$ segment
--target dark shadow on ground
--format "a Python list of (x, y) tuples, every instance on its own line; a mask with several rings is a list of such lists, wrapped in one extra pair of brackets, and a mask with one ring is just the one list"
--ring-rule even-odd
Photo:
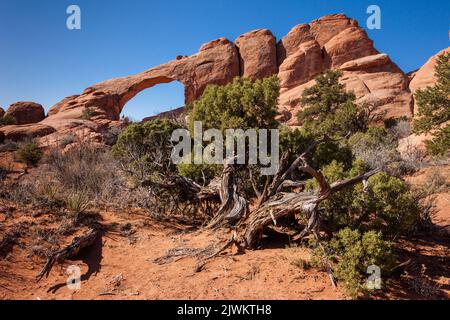
[[(102, 255), (103, 243), (103, 238), (104, 234), (100, 233), (93, 245), (82, 249), (77, 255), (69, 261), (81, 261), (87, 265), (88, 269), (85, 274), (81, 275), (81, 282), (89, 280), (91, 276), (100, 272), (101, 268)], [(53, 286), (46, 291), (48, 292), (55, 293), (62, 287), (66, 286), (65, 282)]]

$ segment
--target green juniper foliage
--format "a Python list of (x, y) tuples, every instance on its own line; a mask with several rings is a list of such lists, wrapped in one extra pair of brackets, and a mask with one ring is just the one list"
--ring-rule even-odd
[[(362, 230), (372, 230), (381, 231), (387, 235), (405, 234), (412, 230), (420, 214), (420, 210), (407, 185), (401, 180), (384, 173), (378, 173), (368, 179), (368, 189), (364, 191), (361, 184), (355, 186), (336, 193), (326, 200), (322, 202), (319, 209), (324, 220), (323, 228), (330, 234), (346, 227), (356, 228)], [(340, 180), (351, 178), (367, 171), (366, 165), (360, 160), (354, 161), (351, 170), (345, 170), (344, 165), (334, 160), (328, 165), (322, 168), (322, 172), (330, 183)], [(317, 182), (312, 179), (307, 182), (306, 188), (310, 190), (317, 188)]]
[(29, 142), (22, 145), (17, 151), (17, 156), (18, 160), (28, 165), (29, 166), (35, 166), (39, 162), (42, 157), (43, 153), (42, 151), (37, 144), (33, 142)]
[(160, 175), (176, 171), (176, 166), (170, 161), (173, 145), (171, 141), (172, 132), (181, 126), (168, 120), (157, 119), (143, 124), (132, 124), (125, 129), (119, 136), (117, 142), (113, 148), (113, 155), (118, 158), (127, 171), (132, 174), (139, 183), (143, 182), (151, 176), (156, 178)]
[(366, 130), (368, 125), (369, 114), (365, 108), (358, 108), (355, 103), (355, 97), (354, 93), (345, 91), (345, 86), (339, 83), (339, 79), (343, 73), (339, 71), (330, 70), (325, 73), (316, 77), (316, 84), (310, 88), (306, 89), (302, 95), (301, 103), (304, 108), (297, 115), (299, 122), (306, 128), (319, 137), (324, 134), (345, 136), (346, 134)]
[(439, 156), (445, 156), (450, 150), (450, 116), (450, 53), (440, 55), (437, 59), (437, 63), (435, 69), (435, 75), (437, 80), (434, 86), (423, 89), (419, 89), (415, 94), (415, 98), (418, 110), (414, 124), (414, 130), (416, 134), (427, 133), (433, 133), (433, 139), (427, 142), (427, 149), (432, 155)]
[(386, 276), (394, 266), (395, 258), (392, 249), (392, 244), (384, 240), (381, 232), (371, 231), (362, 233), (358, 230), (353, 230), (350, 228), (346, 228), (339, 231), (335, 237), (330, 241), (322, 246), (318, 246), (313, 240), (312, 244), (315, 248), (312, 255), (312, 264), (318, 267), (322, 267), (325, 259), (332, 262), (333, 266), (333, 273), (339, 282), (343, 284), (348, 294), (355, 298), (359, 297), (361, 294), (366, 296), (370, 294), (369, 288), (367, 287), (366, 282), (368, 277), (367, 268), (374, 265), (380, 268), (382, 279), (386, 279)]
[(222, 130), (238, 128), (243, 129), (256, 128), (260, 129), (267, 128), (275, 128), (279, 125), (275, 119), (277, 113), (277, 109), (279, 94), (279, 82), (277, 76), (254, 81), (244, 78), (237, 77), (229, 84), (224, 86), (212, 85), (208, 86), (200, 99), (193, 103), (189, 117), (189, 129), (193, 130), (194, 121), (202, 121), (204, 130), (214, 128)]
[(0, 117), (0, 127), (3, 126), (12, 125), (16, 124), (16, 119), (12, 116), (9, 114), (7, 114), (2, 117)]

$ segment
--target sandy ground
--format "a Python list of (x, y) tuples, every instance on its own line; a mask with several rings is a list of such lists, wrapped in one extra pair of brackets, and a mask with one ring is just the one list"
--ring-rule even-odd
[(152, 261), (166, 255), (169, 249), (178, 248), (202, 248), (217, 241), (217, 235), (207, 232), (189, 231), (154, 222), (140, 216), (107, 214), (103, 223), (131, 223), (134, 229), (139, 229), (133, 235), (125, 237), (114, 233), (107, 233), (89, 250), (82, 250), (76, 260), (69, 263), (81, 267), (82, 277), (81, 290), (71, 291), (64, 283), (69, 276), (65, 273), (69, 264), (55, 267), (48, 278), (37, 283), (35, 279), (43, 265), (44, 260), (30, 254), (30, 250), (15, 246), (6, 259), (0, 262), (0, 299), (7, 299), (346, 299), (345, 294), (333, 288), (326, 273), (310, 270), (303, 270), (293, 264), (297, 258), (309, 259), (308, 250), (300, 248), (285, 248), (284, 242), (262, 250), (250, 251), (238, 256), (229, 251), (208, 262), (200, 272), (194, 271), (198, 262), (196, 258), (189, 257), (159, 265)]

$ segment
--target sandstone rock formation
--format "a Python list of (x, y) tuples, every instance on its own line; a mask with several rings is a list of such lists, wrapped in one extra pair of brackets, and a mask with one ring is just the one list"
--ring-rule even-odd
[(239, 51), (240, 59), (240, 75), (255, 80), (271, 76), (277, 73), (278, 69), (276, 47), (276, 39), (270, 31), (266, 29), (262, 29), (258, 30), (255, 30), (240, 36), (236, 39), (235, 44)]
[(5, 114), (5, 113), (4, 109), (0, 107), (0, 118), (2, 118)]
[(157, 119), (165, 119), (177, 121), (181, 118), (185, 117), (184, 113), (185, 109), (184, 107), (181, 107), (168, 111), (160, 113), (154, 116), (144, 118), (141, 122), (146, 122), (151, 121)]
[(19, 125), (35, 123), (42, 121), (45, 117), (45, 112), (43, 107), (39, 104), (32, 102), (18, 102), (11, 105), (6, 112), (6, 115), (10, 115), (16, 119), (16, 124)]
[(283, 120), (292, 125), (298, 124), (295, 115), (301, 109), (300, 100), (303, 90), (314, 84), (313, 77), (331, 68), (342, 70), (344, 75), (341, 80), (346, 86), (347, 90), (354, 91), (359, 103), (367, 103), (377, 105), (377, 112), (382, 112), (385, 118), (394, 118), (402, 116), (411, 116), (411, 109), (412, 101), (408, 86), (409, 79), (385, 54), (381, 54), (373, 47), (373, 43), (363, 29), (359, 28), (357, 22), (341, 14), (325, 16), (308, 24), (302, 24), (295, 27), (278, 43), (278, 60), (280, 64), (279, 76), (281, 85), (280, 108), (283, 114)]
[(4, 136), (6, 140), (18, 141), (23, 140), (29, 138), (29, 139), (46, 136), (56, 131), (54, 128), (41, 124), (26, 124), (24, 125), (10, 125), (1, 127), (0, 131)]
[[(199, 98), (208, 84), (226, 85), (235, 77), (240, 75), (255, 79), (277, 74), (280, 80), (281, 88), (279, 105), (280, 119), (290, 125), (297, 125), (296, 114), (302, 107), (299, 102), (304, 89), (314, 84), (314, 77), (330, 68), (343, 70), (342, 83), (355, 92), (359, 103), (367, 103), (375, 105), (378, 112), (382, 112), (385, 118), (411, 117), (413, 105), (412, 95), (408, 86), (410, 78), (401, 71), (387, 55), (378, 52), (364, 30), (358, 26), (358, 23), (342, 14), (336, 14), (320, 18), (308, 24), (297, 25), (277, 43), (272, 33), (265, 29), (254, 30), (237, 38), (235, 44), (224, 38), (212, 41), (202, 46), (198, 53), (188, 57), (179, 55), (175, 60), (135, 75), (114, 79), (99, 83), (85, 89), (83, 93), (65, 98), (50, 109), (49, 114), (40, 124), (55, 129), (46, 141), (57, 141), (62, 135), (76, 128), (86, 136), (98, 139), (114, 122), (119, 120), (122, 109), (126, 103), (141, 91), (161, 83), (180, 81), (185, 87), (185, 102), (190, 103)], [(419, 71), (412, 81), (411, 89), (423, 77)], [(84, 119), (83, 114), (89, 107), (90, 119)]]
[(141, 91), (161, 83), (167, 83), (177, 80), (185, 85), (185, 102), (189, 103), (199, 98), (208, 84), (215, 84), (224, 85), (240, 74), (239, 65), (239, 56), (236, 46), (225, 38), (221, 38), (203, 45), (198, 53), (190, 57), (185, 57), (151, 69), (142, 73), (127, 77), (112, 79), (89, 87), (80, 95), (71, 96), (64, 99), (49, 110), (49, 117), (43, 122), (56, 127), (64, 126), (69, 122), (82, 117), (83, 110), (91, 107), (94, 111), (94, 119), (102, 119), (119, 120), (121, 110), (126, 103)]

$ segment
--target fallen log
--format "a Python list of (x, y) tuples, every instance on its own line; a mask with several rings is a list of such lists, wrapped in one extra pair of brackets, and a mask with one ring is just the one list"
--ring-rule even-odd
[(71, 244), (65, 248), (56, 252), (52, 253), (47, 257), (47, 261), (45, 265), (37, 277), (37, 281), (39, 281), (45, 276), (47, 278), (55, 263), (61, 264), (67, 259), (71, 258), (77, 255), (81, 249), (88, 247), (94, 244), (96, 240), (100, 234), (100, 231), (96, 229), (91, 229), (88, 233), (80, 237), (74, 238)]

